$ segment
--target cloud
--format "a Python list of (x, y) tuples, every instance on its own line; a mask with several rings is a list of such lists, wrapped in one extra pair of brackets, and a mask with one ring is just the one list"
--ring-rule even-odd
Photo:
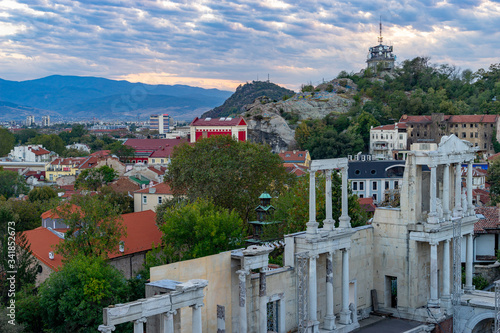
[(492, 55), (496, 53), (499, 36), (497, 28), (500, 24), (500, 5), (497, 1), (479, 0), (458, 1), (452, 0), (376, 0), (369, 2), (362, 0), (341, 1), (313, 0), (306, 5), (298, 0), (221, 0), (75, 1), (69, 0), (49, 1), (5, 0), (0, 3), (0, 70), (5, 79), (23, 80), (52, 74), (89, 75), (135, 80), (161, 80), (168, 82), (234, 89), (238, 83), (271, 76), (271, 80), (296, 90), (304, 83), (334, 78), (341, 70), (357, 71), (364, 67), (368, 48), (376, 44), (379, 31), (379, 17), (382, 17), (384, 42), (392, 44), (399, 61), (423, 55), (430, 56), (432, 62), (441, 62), (475, 70), (497, 61)]

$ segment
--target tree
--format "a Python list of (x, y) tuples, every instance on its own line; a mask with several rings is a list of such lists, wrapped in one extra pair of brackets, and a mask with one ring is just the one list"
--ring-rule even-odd
[(106, 165), (96, 168), (86, 169), (82, 171), (76, 180), (75, 185), (75, 189), (85, 189), (95, 191), (102, 186), (112, 181), (119, 176), (118, 174), (113, 168)]
[(103, 200), (98, 196), (89, 196), (74, 197), (73, 202), (66, 203), (58, 208), (59, 215), (68, 227), (65, 236), (64, 241), (58, 244), (56, 251), (61, 254), (65, 259), (71, 259), (79, 254), (95, 257), (101, 256), (105, 257), (109, 253), (117, 250), (119, 242), (126, 233), (120, 214), (120, 208), (112, 205), (108, 202)]
[(116, 155), (121, 161), (123, 161), (127, 160), (127, 159), (135, 156), (135, 150), (133, 147), (123, 144), (119, 141), (115, 141), (114, 143), (109, 144), (106, 148), (106, 149), (110, 149), (112, 154)]
[(122, 274), (115, 268), (106, 263), (103, 258), (97, 258), (80, 255), (66, 263), (60, 271), (53, 274), (40, 286), (39, 295), (40, 306), (43, 314), (43, 319), (52, 332), (56, 333), (77, 332), (81, 333), (96, 332), (98, 327), (102, 322), (102, 309), (110, 305), (127, 301), (127, 283)]
[(240, 215), (244, 221), (248, 220), (249, 213), (256, 207), (260, 194), (265, 191), (274, 196), (284, 192), (287, 185), (293, 182), (294, 178), (286, 172), (279, 155), (271, 153), (269, 147), (255, 143), (237, 141), (229, 136), (222, 135), (200, 140), (195, 145), (185, 144), (175, 147), (164, 181), (169, 184), (173, 191), (175, 196), (186, 196), (192, 201), (198, 198), (210, 198), (215, 205), (231, 210), (235, 209)]
[(164, 223), (159, 227), (162, 232), (162, 243), (167, 262), (174, 262), (180, 260), (187, 260), (206, 256), (241, 247), (243, 243), (243, 222), (237, 212), (218, 207), (211, 201), (204, 199), (199, 199), (192, 203), (181, 203), (166, 209), (163, 217)]
[(490, 189), (491, 203), (495, 205), (500, 202), (500, 161), (497, 160), (490, 164), (488, 168), (488, 172), (487, 181), (490, 185)]
[(58, 196), (57, 192), (51, 187), (47, 186), (42, 186), (44, 187), (38, 187), (31, 190), (28, 194), (28, 198), (30, 202), (41, 201), (46, 201), (55, 198), (59, 197)]
[(0, 167), (0, 194), (6, 198), (17, 196), (20, 194), (26, 193), (28, 192), (28, 188), (25, 181), (24, 177), (20, 175), (16, 172), (8, 170), (3, 170), (3, 167)]
[(1, 156), (5, 156), (14, 148), (15, 142), (15, 138), (13, 134), (8, 130), (2, 127), (0, 127), (0, 158)]
[(36, 144), (40, 144), (47, 149), (47, 150), (56, 152), (57, 154), (62, 155), (65, 149), (65, 145), (63, 139), (62, 141), (61, 137), (55, 134), (51, 134), (47, 135), (45, 134), (35, 137), (32, 141)]
[(134, 202), (133, 198), (126, 193), (121, 192), (117, 192), (112, 188), (108, 186), (104, 186), (100, 188), (98, 196), (101, 200), (106, 201), (112, 205), (113, 207), (117, 207), (120, 213), (121, 214), (134, 213)]

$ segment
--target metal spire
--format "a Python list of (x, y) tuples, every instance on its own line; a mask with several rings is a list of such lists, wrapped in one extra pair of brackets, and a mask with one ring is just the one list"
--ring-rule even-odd
[(382, 32), (382, 28), (381, 15), (380, 17), (380, 21), (379, 26), (380, 34), (378, 38), (379, 45), (380, 43), (381, 45), (383, 41)]

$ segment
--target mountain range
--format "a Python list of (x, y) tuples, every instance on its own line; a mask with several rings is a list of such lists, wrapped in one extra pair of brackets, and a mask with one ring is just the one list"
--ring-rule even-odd
[(167, 113), (177, 120), (190, 120), (208, 110), (222, 104), (233, 92), (182, 85), (154, 85), (124, 81), (119, 81), (95, 77), (65, 76), (53, 75), (44, 78), (24, 81), (11, 81), (0, 79), (0, 120), (22, 120), (28, 115), (39, 117), (43, 115), (50, 115), (53, 120), (90, 120), (94, 117), (99, 120), (123, 119), (128, 120), (147, 119), (151, 113)]

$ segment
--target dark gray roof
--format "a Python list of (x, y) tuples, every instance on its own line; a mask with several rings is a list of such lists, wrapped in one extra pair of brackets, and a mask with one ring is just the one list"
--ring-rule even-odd
[(390, 161), (349, 161), (348, 168), (348, 179), (365, 179), (388, 178), (402, 178), (403, 176), (405, 161), (401, 160), (394, 160)]

